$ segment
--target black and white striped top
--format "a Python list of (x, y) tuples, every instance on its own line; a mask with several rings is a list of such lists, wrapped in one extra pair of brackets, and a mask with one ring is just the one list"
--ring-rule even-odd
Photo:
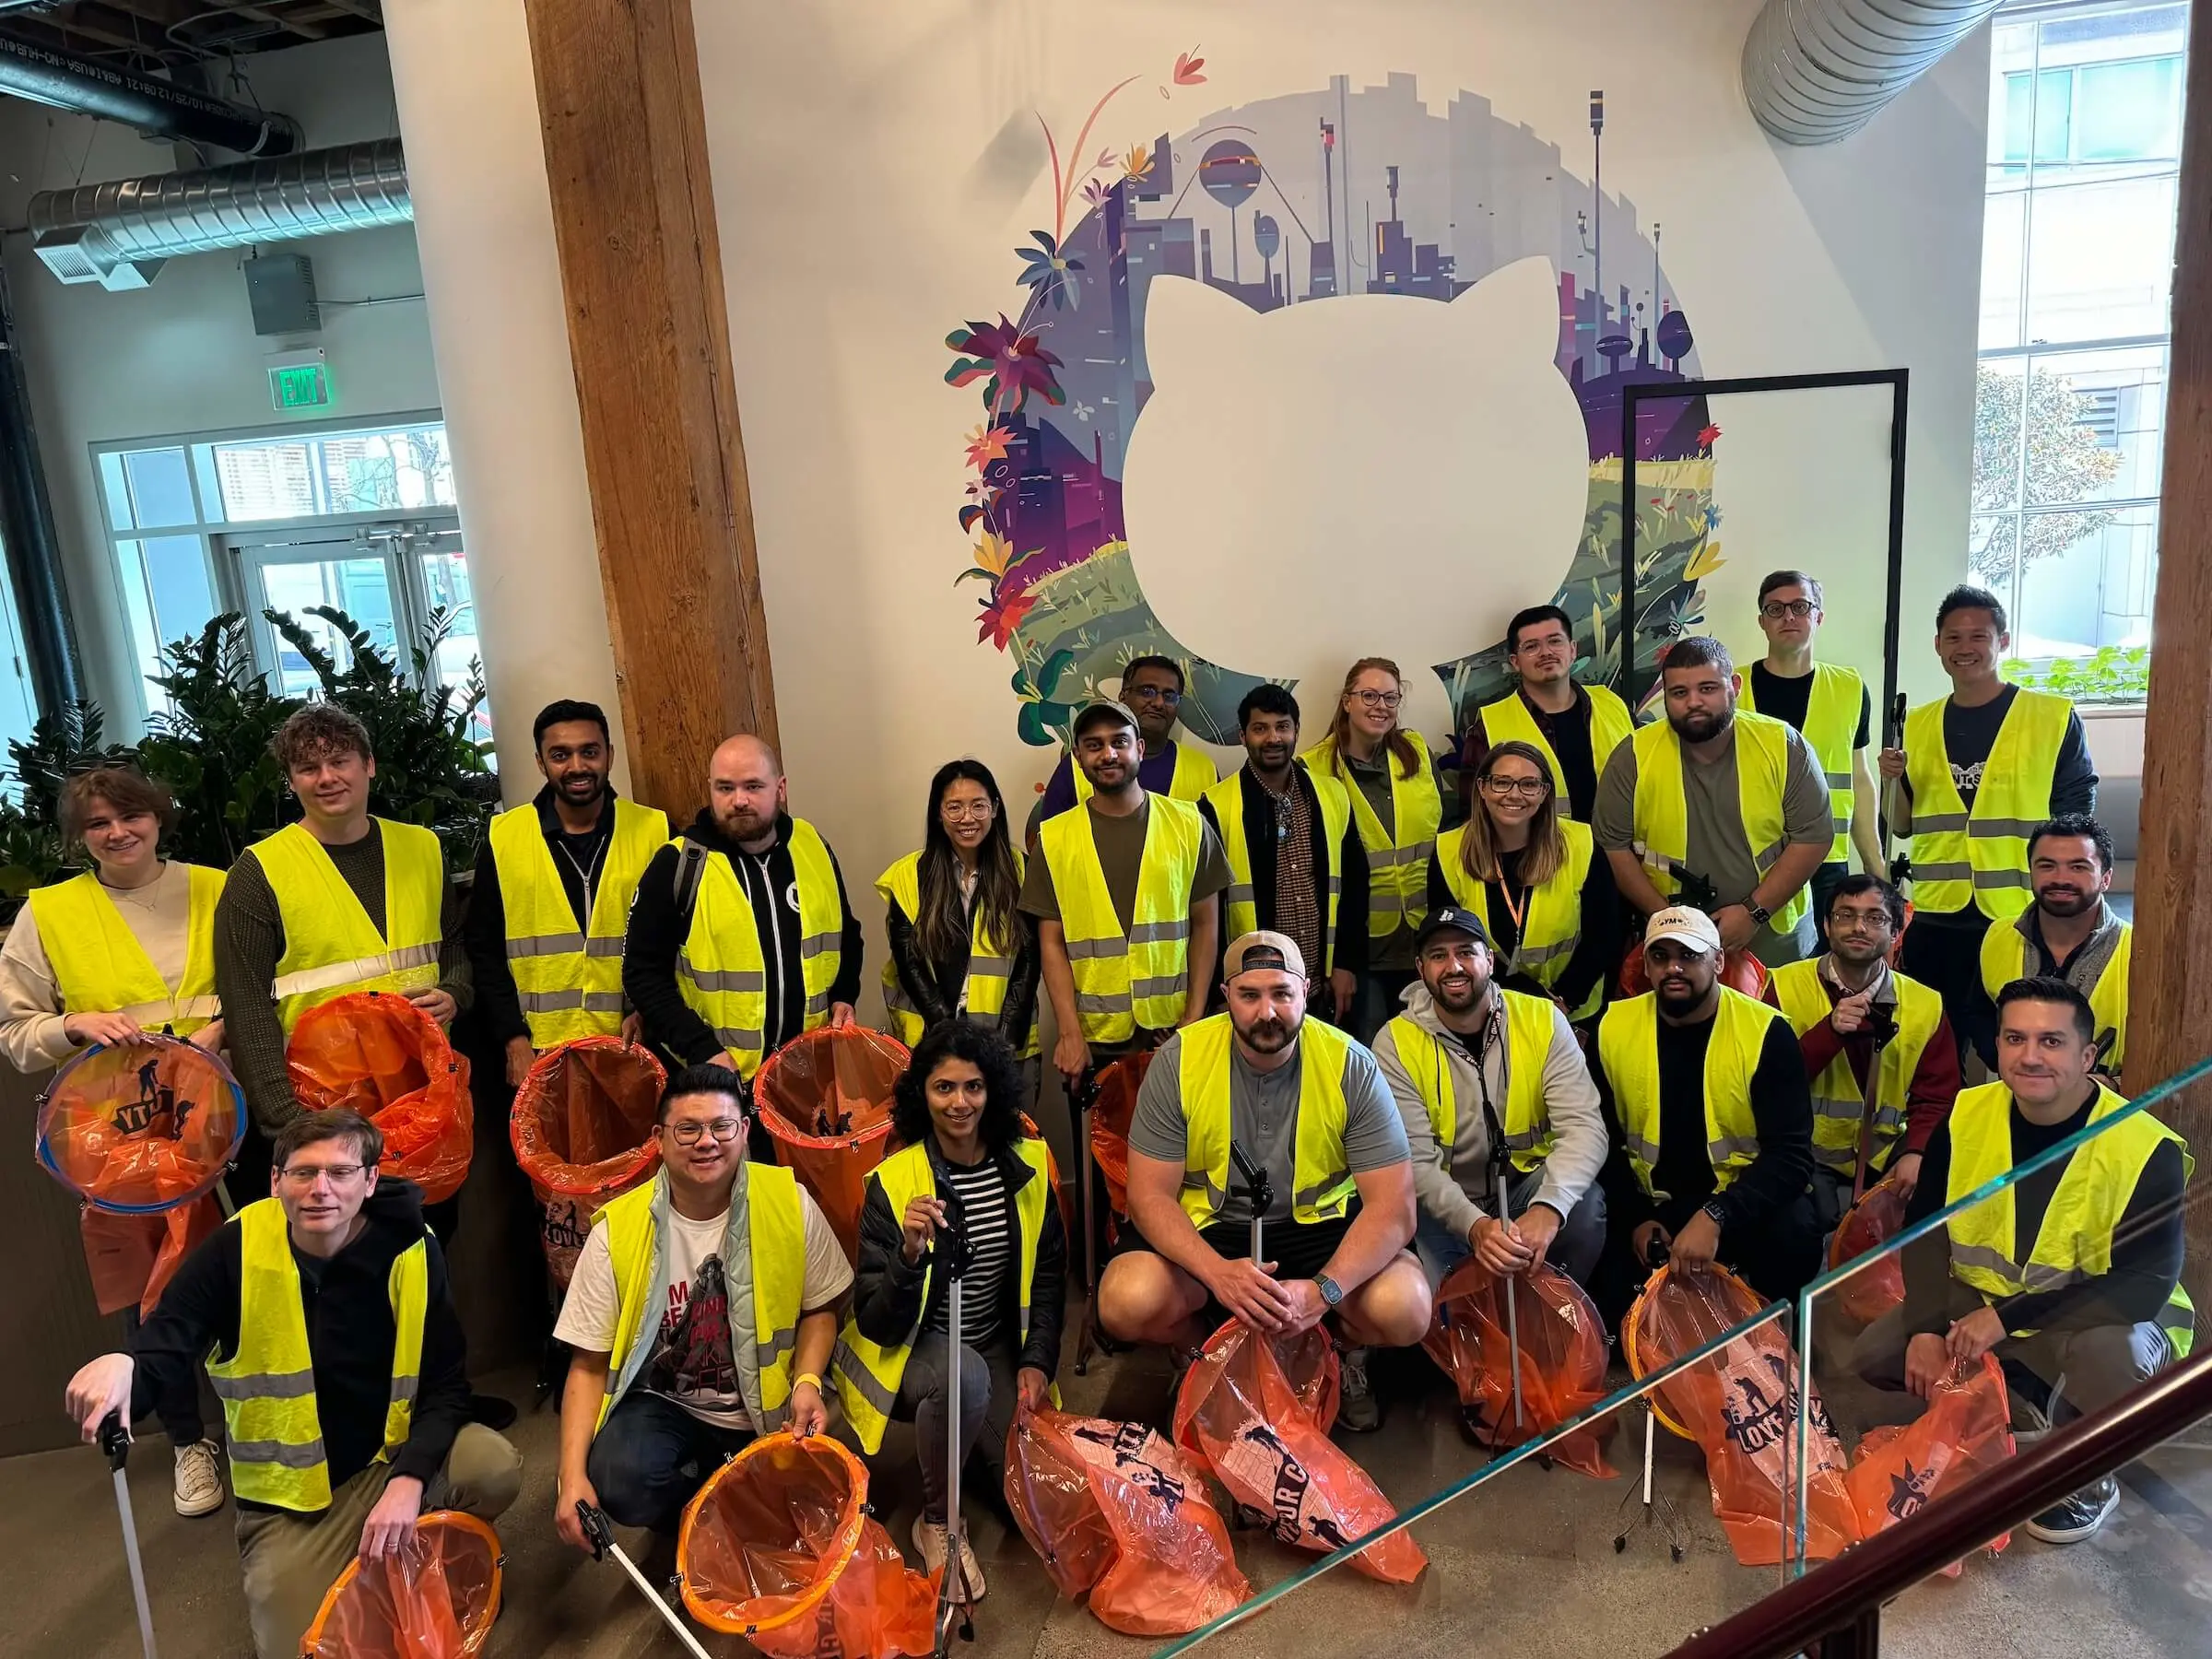
[[(962, 1283), (963, 1342), (978, 1349), (997, 1340), (1009, 1277), (1016, 1269), (1014, 1220), (1003, 1174), (994, 1159), (971, 1168), (946, 1165), (946, 1177), (959, 1204), (969, 1248), (969, 1265)], [(947, 1326), (948, 1297), (939, 1295), (927, 1328), (943, 1332)]]

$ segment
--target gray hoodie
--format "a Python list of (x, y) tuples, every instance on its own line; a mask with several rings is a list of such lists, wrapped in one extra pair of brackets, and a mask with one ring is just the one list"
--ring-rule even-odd
[[(1456, 1102), (1453, 1146), (1440, 1150), (1422, 1097), (1397, 1049), (1394, 1018), (1379, 1032), (1371, 1049), (1405, 1124), (1421, 1210), (1463, 1238), (1479, 1217), (1497, 1214), (1490, 1163), (1490, 1135), (1475, 1060), (1458, 1037), (1446, 1031), (1425, 985), (1417, 981), (1402, 994), (1406, 1011), (1398, 1017), (1441, 1039)], [(1595, 1182), (1606, 1160), (1607, 1143), (1596, 1089), (1567, 1016), (1555, 1008), (1553, 1039), (1544, 1065), (1544, 1100), (1556, 1145), (1541, 1170), (1541, 1182), (1534, 1201), (1551, 1206), (1564, 1219)], [(1482, 1044), (1489, 1099), (1501, 1116), (1508, 1093), (1508, 1048), (1500, 1030), (1499, 1041)], [(1493, 1001), (1492, 1019), (1502, 1020), (1502, 1006)]]

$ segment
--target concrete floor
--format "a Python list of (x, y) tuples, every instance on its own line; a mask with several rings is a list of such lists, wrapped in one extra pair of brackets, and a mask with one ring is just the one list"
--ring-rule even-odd
[[(1680, 1507), (1688, 1536), (1685, 1560), (1673, 1564), (1659, 1533), (1639, 1532), (1615, 1554), (1628, 1478), (1604, 1484), (1564, 1470), (1517, 1466), (1415, 1529), (1432, 1564), (1418, 1584), (1399, 1589), (1335, 1571), (1208, 1645), (1222, 1655), (1374, 1655), (1386, 1643), (1399, 1655), (1653, 1655), (1766, 1593), (1778, 1572), (1737, 1567), (1713, 1519), (1697, 1449), (1661, 1435), (1657, 1480)], [(2158, 1659), (2212, 1652), (2212, 1445), (2171, 1447), (2128, 1474), (2121, 1512), (2093, 1543), (2057, 1550), (2019, 1536), (2002, 1560), (1971, 1560), (1962, 1578), (1920, 1585), (1890, 1609), (1885, 1651), (1914, 1659), (1975, 1656)], [(97, 1453), (76, 1449), (0, 1462), (0, 1654), (124, 1659), (139, 1651), (109, 1478)], [(515, 1430), (530, 1476), (522, 1501), (504, 1522), (506, 1605), (488, 1653), (549, 1659), (641, 1659), (682, 1651), (617, 1570), (566, 1551), (548, 1524), (556, 1420), (550, 1411), (525, 1414)], [(186, 1522), (171, 1509), (166, 1444), (147, 1441), (129, 1470), (161, 1649), (167, 1659), (232, 1659), (250, 1654), (230, 1536), (230, 1512)], [(991, 1588), (976, 1617), (975, 1659), (1114, 1659), (1160, 1646), (1111, 1633), (1080, 1607), (1062, 1602), (1022, 1539), (980, 1502), (970, 1507)], [(1473, 1469), (1446, 1388), (1417, 1360), (1382, 1375), (1391, 1417), (1382, 1433), (1349, 1443), (1394, 1501), (1410, 1503)], [(1069, 1408), (1164, 1420), (1168, 1376), (1157, 1357), (1098, 1360), (1088, 1378), (1065, 1378)], [(903, 1543), (918, 1501), (907, 1440), (888, 1444), (873, 1496), (894, 1538)], [(1256, 1590), (1288, 1575), (1310, 1560), (1254, 1533), (1237, 1534), (1238, 1555)], [(1877, 1418), (1883, 1401), (1831, 1397), (1839, 1419), (1856, 1429)], [(1615, 1437), (1611, 1455), (1625, 1471), (1641, 1447), (1641, 1427)], [(528, 1398), (528, 1377), (491, 1378), (512, 1398)], [(738, 1638), (707, 1637), (715, 1654), (749, 1653)]]

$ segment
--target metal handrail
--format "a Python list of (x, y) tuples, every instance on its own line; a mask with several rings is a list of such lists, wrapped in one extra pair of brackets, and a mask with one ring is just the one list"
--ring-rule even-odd
[(1969, 1487), (1938, 1497), (1919, 1512), (1677, 1646), (1667, 1659), (1783, 1659), (1815, 1648), (1824, 1636), (1858, 1628), (1869, 1613), (1919, 1582), (2004, 1535), (2075, 1490), (2114, 1471), (2212, 1413), (2212, 1348), (2153, 1377), (2103, 1411), (2070, 1423)]

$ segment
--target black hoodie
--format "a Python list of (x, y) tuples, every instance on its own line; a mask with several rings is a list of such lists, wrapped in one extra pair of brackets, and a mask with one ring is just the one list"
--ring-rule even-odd
[[(393, 1473), (429, 1481), (438, 1474), (470, 1409), (465, 1342), (440, 1247), (424, 1228), (420, 1189), (406, 1180), (385, 1176), (362, 1208), (367, 1224), (353, 1241), (327, 1261), (295, 1251), (321, 1428), (333, 1489), (371, 1465), (382, 1445), (396, 1333), (388, 1288), (392, 1264), (418, 1238), (427, 1243), (429, 1282), (419, 1382), (407, 1440), (393, 1459)], [(242, 1230), (227, 1224), (187, 1255), (152, 1315), (134, 1336), (133, 1416), (139, 1418), (166, 1400), (196, 1399), (198, 1366), (213, 1348), (218, 1360), (232, 1358), (239, 1344)], [(163, 1423), (175, 1437), (194, 1426)]]

